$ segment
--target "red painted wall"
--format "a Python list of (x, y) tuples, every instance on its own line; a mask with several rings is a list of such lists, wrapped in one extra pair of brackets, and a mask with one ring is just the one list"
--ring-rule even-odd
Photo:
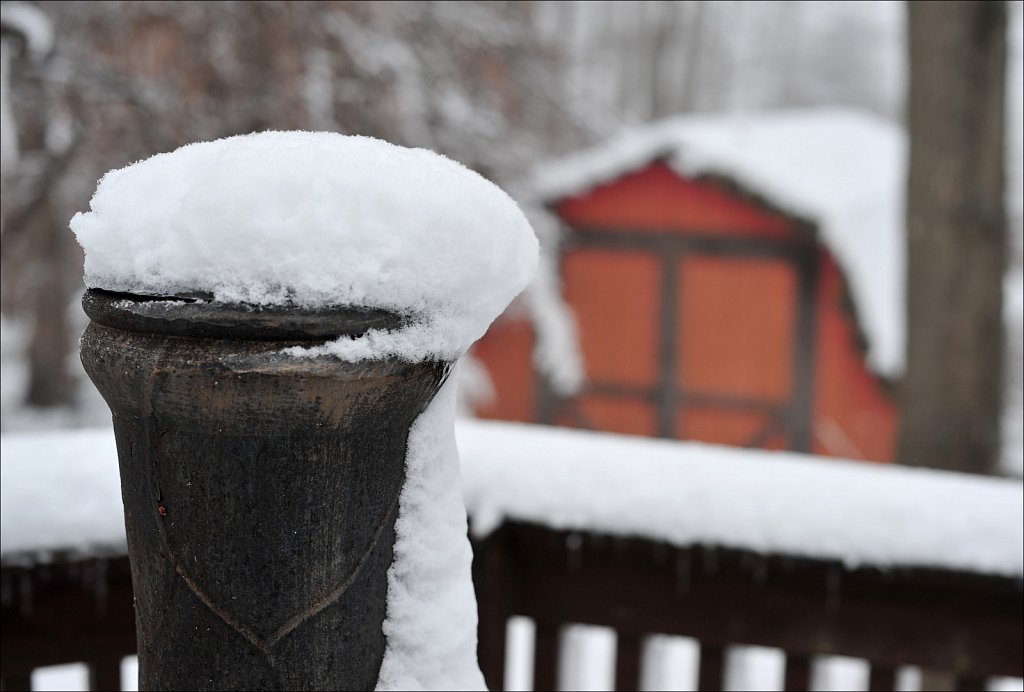
[(853, 317), (845, 306), (847, 297), (841, 271), (832, 256), (823, 250), (821, 254), (818, 313), (818, 352), (815, 395), (815, 443), (813, 451), (820, 454), (890, 462), (894, 458), (899, 413), (886, 385), (873, 375), (866, 365)]
[[(676, 408), (672, 420), (677, 438), (746, 446), (754, 439), (765, 448), (787, 448), (790, 442), (784, 429), (765, 433), (772, 419), (769, 407), (789, 399), (793, 382), (794, 327), (797, 316), (798, 279), (793, 266), (780, 258), (687, 254), (675, 266), (675, 321), (677, 329), (672, 365), (676, 387), (698, 398)], [(575, 243), (561, 257), (565, 298), (576, 314), (589, 386), (604, 385), (603, 391), (586, 391), (554, 418), (560, 424), (645, 435), (658, 434), (658, 387), (663, 375), (661, 321), (667, 259), (650, 249), (600, 248)], [(684, 179), (662, 163), (658, 163), (555, 205), (555, 211), (568, 226), (595, 232), (678, 234), (711, 237), (759, 238), (777, 242), (798, 242), (807, 235), (790, 219), (717, 183)], [(885, 387), (866, 367), (839, 268), (826, 249), (815, 250), (819, 265), (816, 299), (816, 357), (813, 388), (813, 452), (817, 454), (891, 461), (897, 426), (897, 411)], [(474, 350), (493, 376), (498, 400), (477, 412), (483, 417), (524, 421), (537, 420), (538, 380), (532, 366), (533, 329), (523, 320), (499, 320)], [(764, 403), (765, 410), (714, 405), (723, 396)]]

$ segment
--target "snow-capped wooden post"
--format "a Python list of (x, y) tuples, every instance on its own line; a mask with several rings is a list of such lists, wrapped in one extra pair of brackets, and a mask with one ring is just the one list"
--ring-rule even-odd
[(136, 605), (141, 689), (484, 689), (476, 654), (477, 613), (470, 573), (472, 561), (454, 432), (455, 391), (446, 381), (456, 361), (529, 281), (539, 258), (536, 236), (518, 206), (490, 181), (432, 152), (336, 134), (271, 132), (192, 145), (110, 173), (100, 182), (88, 213), (75, 215), (70, 224), (85, 252), (86, 311), (92, 321), (81, 342), (83, 364), (113, 411)]
[(262, 310), (188, 302), (167, 302), (89, 290), (82, 301), (91, 321), (81, 341), (82, 362), (113, 411), (135, 593), (141, 689), (372, 689), (386, 648), (383, 630), (387, 584), (410, 426), (431, 400), (448, 371), (448, 363), (408, 363), (396, 359), (351, 363), (335, 359), (296, 359), (281, 353), (285, 347), (362, 334), (371, 327), (398, 327), (396, 317), (383, 312)]

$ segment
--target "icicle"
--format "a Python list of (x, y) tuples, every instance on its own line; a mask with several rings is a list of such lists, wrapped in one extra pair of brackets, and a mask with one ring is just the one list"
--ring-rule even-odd
[(33, 587), (31, 573), (29, 570), (20, 570), (18, 583), (19, 599), (19, 611), (21, 616), (26, 618), (31, 616), (33, 611)]
[(567, 568), (571, 571), (578, 571), (581, 567), (581, 549), (583, 542), (583, 538), (581, 534), (577, 532), (571, 532), (566, 535), (565, 541), (565, 545), (567, 553)]
[(675, 595), (678, 597), (684, 596), (689, 593), (691, 577), (691, 566), (690, 551), (681, 549), (676, 551), (675, 570)]
[(838, 567), (833, 567), (828, 570), (826, 581), (826, 610), (830, 613), (834, 613), (838, 612), (841, 602), (841, 591), (842, 569)]

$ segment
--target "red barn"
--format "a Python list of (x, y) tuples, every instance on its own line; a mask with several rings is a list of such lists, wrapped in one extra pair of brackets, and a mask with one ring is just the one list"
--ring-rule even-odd
[(535, 181), (541, 199), (563, 225), (557, 265), (565, 300), (575, 316), (585, 376), (582, 387), (571, 396), (558, 396), (533, 367), (534, 323), (510, 316), (497, 321), (474, 351), (493, 377), (496, 398), (477, 412), (484, 417), (539, 422), (620, 432), (885, 461), (893, 459), (897, 417), (889, 379), (902, 368), (902, 184), (905, 142), (896, 127), (858, 113), (829, 110), (724, 118), (679, 118), (634, 131), (593, 150), (544, 166)]

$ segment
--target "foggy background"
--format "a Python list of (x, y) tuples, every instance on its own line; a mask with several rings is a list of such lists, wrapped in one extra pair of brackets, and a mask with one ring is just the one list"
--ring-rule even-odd
[[(898, 2), (666, 2), (596, 3), (539, 1), (535, 2), (320, 3), (4, 2), (2, 271), (3, 357), (3, 430), (106, 423), (108, 413), (85, 381), (73, 346), (85, 323), (79, 306), (82, 256), (67, 227), (67, 219), (87, 205), (97, 179), (106, 171), (189, 142), (266, 129), (319, 129), (376, 136), (401, 144), (435, 149), (477, 170), (521, 197), (530, 195), (523, 181), (542, 161), (605, 140), (623, 128), (684, 113), (734, 114), (771, 109), (842, 105), (864, 109), (898, 124), (904, 121), (908, 77), (906, 7)], [(1008, 261), (1012, 273), (1021, 267), (1021, 2), (1008, 4), (1007, 197), (1010, 234)], [(1021, 330), (1009, 329), (1006, 379), (1011, 403), (1021, 398)]]

